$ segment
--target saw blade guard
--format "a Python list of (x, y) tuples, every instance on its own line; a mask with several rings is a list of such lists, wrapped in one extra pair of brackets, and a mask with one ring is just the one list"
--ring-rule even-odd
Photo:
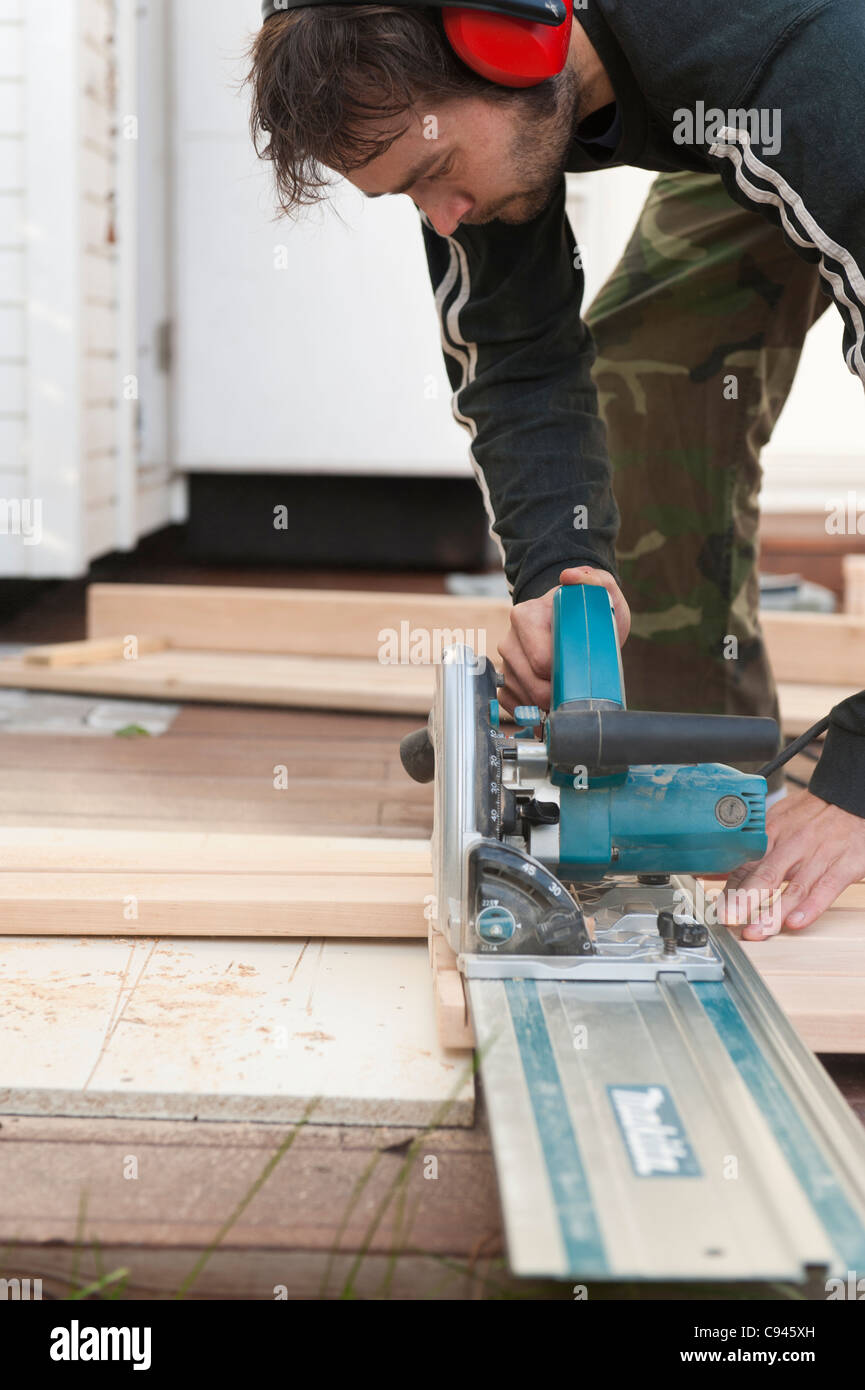
[(502, 746), (508, 741), (499, 728), (498, 677), (491, 664), (464, 645), (447, 648), (437, 672), (437, 690), (430, 731), (437, 771), (432, 849), (437, 895), (434, 915), (436, 927), (445, 935), (457, 955), (511, 956), (529, 953), (575, 956), (593, 952), (581, 910), (557, 878), (539, 861), (520, 848), (503, 842)]

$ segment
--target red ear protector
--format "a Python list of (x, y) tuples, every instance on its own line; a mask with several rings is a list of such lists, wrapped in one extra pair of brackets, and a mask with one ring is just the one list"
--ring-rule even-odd
[[(424, 0), (429, 7), (441, 9), (444, 29), (452, 48), (467, 66), (492, 82), (509, 87), (528, 87), (538, 84), (562, 71), (567, 58), (573, 15), (571, 0), (487, 0), (467, 7), (459, 0)], [(263, 0), (262, 15), (264, 21), (276, 13), (313, 4), (333, 4), (335, 0)], [(388, 0), (392, 4), (419, 8), (415, 0)], [(369, 3), (369, 0), (336, 0), (340, 3)]]
[(573, 11), (568, 5), (564, 21), (555, 27), (536, 21), (460, 7), (444, 8), (442, 17), (444, 28), (452, 48), (466, 65), (482, 76), (500, 85), (515, 87), (533, 86), (559, 73), (564, 67), (568, 52)]

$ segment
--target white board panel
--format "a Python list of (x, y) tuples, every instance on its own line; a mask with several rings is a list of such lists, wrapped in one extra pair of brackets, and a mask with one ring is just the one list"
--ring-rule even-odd
[[(0, 192), (5, 193), (20, 190), (23, 185), (24, 175), (24, 141), (21, 135), (6, 135), (0, 131)], [(0, 46), (3, 41), (3, 30), (0, 26)], [(7, 231), (4, 218), (4, 236)]]
[(22, 83), (13, 80), (0, 82), (0, 129), (6, 132), (23, 134), (25, 127), (24, 109), (25, 105), (25, 95)]
[(0, 415), (0, 480), (8, 473), (22, 474), (26, 472), (27, 455), (25, 425), (23, 413), (19, 415)]
[(0, 980), (4, 1003), (0, 1024), (0, 1108), (1, 1112), (294, 1122), (311, 1106), (310, 1118), (320, 1123), (470, 1125), (474, 1119), (470, 1054), (443, 1051), (437, 1040), (427, 943), (336, 940), (178, 940), (67, 938), (6, 938), (0, 941)]
[(0, 301), (7, 303), (23, 303), (25, 292), (25, 265), (23, 248), (18, 247), (0, 248)]
[(25, 364), (21, 361), (12, 360), (0, 363), (0, 418), (12, 416), (22, 416), (25, 410), (27, 387)]

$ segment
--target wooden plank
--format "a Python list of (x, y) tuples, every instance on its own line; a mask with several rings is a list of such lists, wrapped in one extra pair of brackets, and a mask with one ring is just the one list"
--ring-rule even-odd
[(865, 969), (865, 915), (860, 911), (848, 910), (836, 903), (819, 917), (811, 926), (798, 931), (787, 927), (777, 936), (764, 943), (772, 950), (776, 943), (783, 941), (793, 943), (811, 943), (809, 949), (813, 949), (816, 955), (819, 949), (833, 941), (850, 941), (856, 943)]
[(264, 834), (228, 834), (203, 830), (182, 832), (142, 832), (117, 829), (61, 829), (0, 827), (0, 872), (23, 873), (35, 872), (134, 873), (236, 874), (325, 874), (336, 880), (348, 875), (404, 876), (430, 876), (431, 870), (429, 843), (415, 840)]
[(360, 742), (345, 740), (317, 745), (309, 738), (215, 738), (177, 737), (172, 727), (171, 737), (79, 736), (73, 733), (46, 733), (40, 728), (38, 735), (0, 736), (0, 769), (54, 771), (57, 776), (86, 771), (109, 771), (115, 774), (146, 771), (150, 775), (218, 776), (222, 779), (260, 779), (270, 789), (275, 767), (287, 767), (289, 780), (336, 777), (343, 781), (364, 781), (376, 787), (395, 782), (400, 786), (405, 775), (398, 758), (398, 737)]
[(383, 802), (384, 785), (349, 779), (288, 778), (285, 787), (275, 789), (271, 769), (259, 777), (223, 779), (212, 776), (173, 776), (167, 772), (128, 771), (121, 778), (109, 771), (76, 774), (66, 777), (45, 772), (28, 773), (14, 770), (0, 776), (0, 821), (20, 824), (28, 813), (30, 825), (43, 819), (43, 809), (49, 806), (51, 814), (90, 815), (109, 825), (115, 815), (187, 815), (190, 825), (207, 825), (228, 818), (238, 826), (245, 821), (271, 821), (269, 829), (296, 827), (300, 832), (319, 822), (321, 827), (337, 823), (360, 828), (378, 819), (377, 811), (384, 806), (394, 824), (402, 813), (417, 823), (429, 823), (432, 810), (431, 787), (406, 780), (406, 786), (388, 786), (391, 801)]
[[(778, 935), (759, 942), (742, 941), (740, 931), (735, 932), (744, 951), (807, 1044), (815, 1051), (865, 1053), (865, 911), (865, 883), (852, 885), (840, 895), (835, 905), (803, 931), (782, 930)], [(723, 887), (719, 881), (703, 879), (707, 899), (715, 898)]]
[(424, 900), (430, 881), (423, 875), (341, 874), (143, 873), (130, 870), (122, 872), (0, 872), (0, 936), (39, 935), (231, 937), (264, 937), (269, 936), (402, 938), (425, 937)]
[(0, 686), (6, 687), (165, 700), (201, 700), (243, 704), (284, 705), (333, 710), (408, 713), (424, 717), (432, 704), (435, 671), (430, 667), (408, 665), (383, 665), (374, 660), (366, 660), (244, 654), (241, 661), (237, 654), (171, 649), (164, 652), (143, 655), (136, 661), (97, 662), (89, 665), (41, 666), (16, 657), (0, 660)]
[(360, 742), (379, 748), (386, 743), (390, 750), (396, 747), (402, 735), (418, 726), (415, 717), (388, 713), (356, 713), (264, 707), (254, 709), (201, 704), (183, 706), (171, 727), (171, 737), (178, 735), (205, 740), (221, 737), (240, 741), (263, 739), (291, 739), (299, 737), (316, 746), (324, 741), (333, 751)]
[[(766, 975), (766, 983), (802, 1038), (817, 1053), (865, 1053), (865, 970), (859, 974), (843, 977), (835, 976), (822, 980), (813, 975), (774, 973)], [(743, 944), (754, 964), (763, 972), (757, 953), (765, 943)]]
[[(212, 817), (191, 815), (188, 808), (166, 806), (160, 815), (142, 814), (131, 804), (114, 810), (111, 815), (111, 824), (133, 831), (188, 831), (190, 824), (211, 825), (220, 832), (245, 834), (272, 833), (275, 819), (263, 804), (256, 807), (242, 805), (240, 814), (232, 814), (232, 803), (218, 805)], [(415, 841), (429, 840), (429, 824), (418, 815), (401, 820), (370, 822), (368, 807), (366, 817), (357, 816), (352, 820), (341, 820), (337, 814), (302, 808), (283, 820), (288, 833), (305, 832), (314, 827), (336, 839), (353, 838), (361, 834), (372, 839), (406, 838)], [(105, 822), (104, 811), (95, 816), (86, 808), (77, 812), (53, 813), (49, 810), (39, 814), (40, 824), (49, 829), (91, 829), (101, 827)], [(4, 825), (14, 828), (32, 828), (34, 816), (31, 808), (25, 815), (4, 810), (2, 817)], [(380, 808), (372, 807), (379, 814)]]
[(475, 1040), (465, 992), (463, 978), (457, 967), (456, 955), (443, 935), (439, 931), (429, 928), (429, 945), (437, 1034), (442, 1047), (448, 1049), (461, 1049), (474, 1048)]
[(79, 772), (67, 779), (47, 770), (6, 769), (0, 781), (0, 808), (20, 809), (29, 799), (52, 801), (47, 794), (53, 783), (56, 790), (52, 804), (57, 810), (65, 804), (74, 810), (76, 794), (83, 803), (92, 798), (109, 805), (120, 798), (129, 804), (148, 800), (217, 798), (256, 801), (273, 808), (275, 822), (291, 810), (322, 806), (361, 815), (363, 798), (371, 791), (386, 794), (410, 806), (416, 804), (431, 810), (433, 801), (432, 784), (420, 784), (405, 776), (405, 784), (347, 776), (324, 778), (296, 776), (287, 764), (279, 764), (287, 768), (287, 776), (275, 773), (273, 765), (261, 765), (259, 771), (223, 780), (213, 769), (209, 774), (186, 773), (172, 774), (169, 770), (124, 769), (120, 786), (116, 771), (108, 768)]
[(844, 611), (849, 614), (865, 615), (865, 555), (847, 554), (842, 557), (842, 570), (844, 582)]
[[(169, 645), (164, 638), (152, 636), (139, 636), (131, 634), (127, 636), (83, 640), (30, 648), (23, 655), (24, 663), (51, 667), (78, 666), (107, 661), (125, 660), (135, 660), (139, 654), (151, 653), (163, 650)], [(130, 655), (130, 640), (134, 640), (135, 657)]]
[(778, 681), (846, 685), (861, 689), (865, 671), (865, 617), (852, 614), (818, 614), (773, 612), (763, 611), (759, 617), (774, 674)]
[[(818, 930), (819, 922), (812, 928), (797, 933), (785, 931), (765, 941), (759, 942), (740, 941), (740, 945), (747, 948), (753, 963), (769, 985), (777, 975), (798, 975), (813, 979), (815, 983), (815, 996), (821, 989), (831, 989), (830, 981), (837, 976), (848, 977), (865, 973), (865, 932), (860, 919), (857, 934), (843, 935), (839, 926), (825, 933)], [(865, 1015), (865, 994), (860, 1005)], [(842, 917), (854, 914), (837, 914)]]
[[(808, 942), (833, 938), (861, 942), (865, 941), (865, 904), (865, 882), (852, 885), (842, 892), (832, 905), (809, 927), (801, 930), (785, 929), (780, 935), (768, 939), (762, 943), (751, 943), (773, 949), (773, 944), (781, 940)], [(701, 880), (707, 902), (714, 901), (722, 891), (724, 882), (720, 879), (705, 879)]]
[[(184, 706), (167, 734), (158, 738), (88, 737), (82, 733), (0, 738), (0, 823), (22, 827), (111, 827), (141, 830), (195, 829), (244, 833), (320, 833), (341, 838), (351, 836), (427, 838), (431, 823), (431, 788), (419, 788), (405, 777), (397, 759), (399, 738), (418, 723), (415, 717), (373, 714), (359, 715), (197, 704)], [(274, 788), (274, 768), (287, 767), (286, 789)], [(389, 819), (382, 816), (384, 796), (393, 804)]]
[(503, 600), (432, 594), (226, 587), (203, 585), (173, 585), (93, 584), (88, 587), (87, 633), (90, 638), (112, 636), (118, 632), (155, 631), (165, 635), (172, 645), (179, 648), (330, 657), (337, 651), (344, 657), (377, 661), (392, 632), (409, 659), (411, 647), (446, 640), (448, 630), (458, 629), (469, 644), (492, 657), (508, 625), (510, 602)]
[(859, 691), (861, 685), (847, 685), (783, 682), (778, 683), (782, 727), (785, 735), (791, 738), (799, 735), (822, 719), (832, 707)]

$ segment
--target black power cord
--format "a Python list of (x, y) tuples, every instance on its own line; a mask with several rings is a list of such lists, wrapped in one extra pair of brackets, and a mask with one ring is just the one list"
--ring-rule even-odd
[[(802, 750), (801, 756), (815, 763), (819, 761), (821, 754), (812, 747), (809, 746)], [(821, 740), (819, 747), (822, 752), (823, 744)]]
[(767, 778), (778, 768), (786, 763), (810, 744), (813, 740), (826, 731), (830, 722), (830, 714), (826, 716), (790, 743), (760, 769), (758, 775)]

